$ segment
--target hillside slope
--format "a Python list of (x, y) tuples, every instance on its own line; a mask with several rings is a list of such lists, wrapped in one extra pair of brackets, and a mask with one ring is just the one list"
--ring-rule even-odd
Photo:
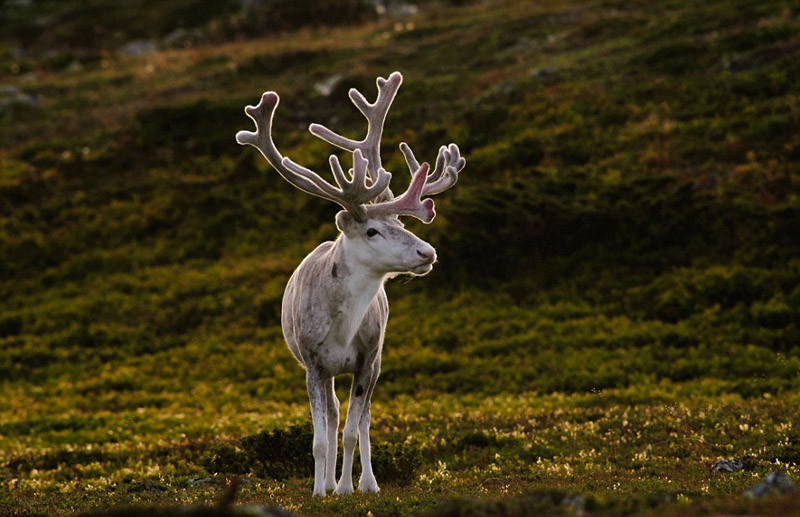
[[(409, 486), (384, 482), (384, 498), (310, 502), (305, 478), (258, 479), (242, 496), (257, 503), (273, 499), (300, 512), (335, 514), (347, 506), (396, 514), (429, 510), (444, 493), (507, 497), (545, 487), (593, 494), (602, 505), (641, 491), (678, 494), (694, 502), (713, 495), (730, 511), (725, 495), (737, 494), (779, 463), (798, 479), (800, 429), (785, 423), (797, 416), (800, 358), (800, 8), (792, 1), (639, 2), (581, 1), (532, 3), (519, 0), (427, 7), (419, 15), (347, 27), (307, 29), (259, 39), (152, 52), (136, 58), (113, 52), (59, 66), (39, 57), (15, 57), (6, 44), (0, 56), (0, 294), (0, 505), (13, 512), (68, 512), (138, 501), (203, 501), (214, 497), (212, 488), (185, 487), (186, 478), (209, 475), (215, 448), (260, 430), (307, 421), (304, 377), (283, 344), (279, 326), (280, 296), (293, 267), (321, 240), (333, 238), (335, 206), (291, 189), (254, 151), (236, 146), (232, 135), (251, 126), (242, 109), (267, 89), (282, 93), (274, 130), (279, 147), (299, 163), (323, 171), (331, 149), (304, 130), (317, 121), (355, 135), (364, 131), (364, 121), (346, 98), (350, 86), (374, 96), (374, 78), (400, 69), (406, 78), (388, 118), (383, 144), (387, 170), (405, 169), (397, 144), (407, 140), (419, 156), (431, 161), (440, 143), (458, 142), (469, 162), (457, 187), (436, 199), (438, 216), (432, 226), (408, 225), (439, 249), (440, 262), (428, 278), (389, 284), (392, 311), (373, 418), (377, 444), (408, 443), (425, 453)], [(708, 478), (709, 462), (728, 454), (749, 459), (747, 476)], [(166, 493), (130, 490), (140, 480), (159, 482)], [(387, 463), (403, 464), (403, 450), (387, 448)], [(327, 97), (314, 86), (341, 74)], [(216, 463), (219, 476), (235, 468)]]

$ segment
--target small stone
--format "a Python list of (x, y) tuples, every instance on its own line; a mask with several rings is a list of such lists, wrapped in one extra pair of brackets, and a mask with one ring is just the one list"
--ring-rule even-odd
[(16, 86), (10, 85), (0, 85), (0, 97), (15, 97), (21, 94), (21, 91)]
[(585, 515), (586, 500), (585, 497), (579, 494), (575, 494), (571, 495), (568, 495), (562, 500), (561, 505), (566, 508), (570, 509), (572, 514), (578, 517)]
[(32, 109), (37, 109), (39, 106), (39, 100), (36, 96), (24, 92), (15, 86), (11, 85), (0, 85), (0, 112), (2, 112), (16, 106)]
[(294, 514), (277, 506), (272, 506), (266, 507), (259, 505), (245, 505), (237, 508), (236, 514), (240, 515), (256, 517), (294, 517)]
[(319, 94), (324, 97), (329, 97), (344, 78), (341, 74), (335, 74), (315, 84), (314, 85), (314, 90)]
[(201, 30), (197, 29), (189, 30), (180, 27), (173, 30), (161, 40), (161, 48), (190, 48), (198, 44), (203, 38), (203, 34)]
[(158, 51), (158, 46), (154, 41), (148, 40), (134, 40), (124, 45), (121, 50), (122, 53), (129, 56), (140, 56), (152, 53)]
[(514, 45), (508, 48), (503, 51), (504, 54), (516, 55), (528, 53), (534, 51), (538, 47), (537, 43), (533, 40), (524, 36), (520, 37)]
[(213, 485), (217, 485), (218, 481), (212, 478), (208, 477), (202, 478), (189, 478), (186, 482), (186, 486), (196, 486)]
[(760, 482), (752, 487), (744, 493), (744, 496), (751, 499), (758, 499), (773, 495), (781, 495), (797, 493), (797, 489), (789, 476), (785, 473), (780, 471), (770, 473)]
[(184, 29), (182, 27), (178, 27), (165, 36), (162, 40), (162, 44), (166, 47), (171, 48), (179, 46), (183, 44), (188, 38), (188, 32)]
[(380, 16), (400, 17), (407, 16), (412, 16), (418, 14), (420, 8), (416, 5), (402, 0), (372, 0), (376, 14)]
[(535, 68), (529, 71), (528, 76), (530, 79), (534, 79), (552, 76), (557, 74), (558, 69), (554, 67), (544, 67), (540, 68)]
[(741, 461), (737, 460), (727, 460), (723, 459), (718, 461), (709, 469), (713, 472), (724, 473), (729, 473), (736, 472), (740, 471), (744, 469), (744, 465)]
[(129, 492), (144, 492), (157, 493), (166, 492), (168, 487), (149, 481), (140, 482), (132, 483), (129, 488)]

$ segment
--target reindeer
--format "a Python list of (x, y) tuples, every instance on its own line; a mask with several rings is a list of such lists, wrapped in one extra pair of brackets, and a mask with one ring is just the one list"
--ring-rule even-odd
[[(436, 259), (435, 248), (404, 228), (398, 216), (413, 216), (428, 224), (435, 218), (434, 201), (421, 197), (441, 193), (454, 185), (465, 163), (456, 144), (440, 147), (432, 174), (427, 163), (420, 165), (408, 145), (401, 143), (400, 149), (412, 175), (409, 188), (396, 198), (389, 187), (392, 175), (382, 167), (380, 146), (385, 118), (403, 79), (398, 71), (387, 78), (377, 78), (378, 95), (375, 102), (370, 104), (356, 88), (349, 91), (349, 98), (368, 121), (367, 136), (359, 141), (348, 139), (319, 124), (310, 124), (309, 131), (326, 142), (352, 153), (353, 167), (345, 174), (336, 155), (330, 155), (329, 163), (337, 186), (332, 185), (318, 174), (281, 155), (271, 136), (272, 120), (280, 98), (275, 92), (265, 92), (257, 106), (246, 106), (245, 112), (256, 124), (257, 132), (241, 131), (236, 134), (237, 143), (255, 146), (285, 180), (304, 192), (335, 202), (343, 208), (335, 218), (339, 234), (335, 241), (322, 243), (304, 259), (291, 276), (283, 296), (281, 322), (284, 337), (292, 353), (305, 369), (313, 424), (314, 496), (324, 496), (332, 488), (335, 494), (353, 493), (352, 468), (355, 445), (359, 442), (362, 472), (358, 487), (361, 492), (374, 493), (380, 491), (371, 466), (369, 430), (371, 397), (380, 371), (382, 350), (388, 314), (388, 301), (384, 288), (386, 280), (399, 274), (424, 275), (431, 271)], [(338, 485), (335, 480), (339, 418), (339, 403), (334, 388), (334, 376), (346, 373), (354, 374), (343, 436), (343, 465)]]

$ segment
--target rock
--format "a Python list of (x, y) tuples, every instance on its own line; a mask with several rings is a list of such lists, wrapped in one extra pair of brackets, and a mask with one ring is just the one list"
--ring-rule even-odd
[(314, 90), (319, 94), (324, 97), (328, 97), (332, 94), (336, 87), (340, 84), (344, 77), (340, 74), (335, 74), (321, 81), (314, 84)]
[(516, 82), (510, 81), (506, 81), (497, 83), (487, 88), (477, 97), (473, 101), (476, 105), (488, 99), (499, 97), (509, 97), (517, 91), (518, 86)]
[(565, 496), (561, 503), (562, 506), (569, 509), (572, 514), (578, 517), (585, 515), (586, 500), (585, 497), (579, 494), (574, 494)]
[(149, 481), (140, 482), (132, 483), (129, 488), (129, 492), (144, 492), (157, 493), (166, 492), (168, 487)]
[(186, 486), (199, 486), (216, 485), (219, 483), (216, 479), (208, 477), (202, 478), (189, 478), (186, 482)]
[(239, 515), (257, 517), (295, 517), (295, 514), (292, 513), (277, 506), (272, 506), (266, 507), (258, 505), (245, 505), (237, 508), (235, 513)]
[(789, 476), (785, 473), (780, 471), (770, 473), (760, 482), (752, 487), (744, 493), (744, 496), (751, 499), (758, 499), (773, 495), (781, 495), (797, 493), (797, 489)]
[(178, 27), (170, 32), (170, 33), (163, 37), (162, 41), (162, 45), (169, 48), (172, 48), (180, 46), (189, 38), (189, 34), (186, 30), (181, 27)]
[(262, 9), (267, 1), (263, 0), (239, 0), (240, 6), (241, 11), (251, 10)]
[(16, 96), (22, 92), (18, 88), (12, 85), (0, 85), (0, 98)]
[(149, 54), (158, 51), (158, 46), (153, 40), (134, 40), (124, 45), (121, 49), (122, 53), (129, 56), (139, 56)]
[(0, 85), (0, 113), (15, 107), (22, 107), (32, 109), (37, 109), (39, 106), (39, 101), (37, 97), (31, 94), (27, 93), (12, 85)]
[(533, 40), (524, 36), (520, 37), (514, 45), (504, 50), (503, 53), (506, 54), (517, 55), (530, 53), (538, 48), (537, 43)]
[(722, 63), (722, 67), (727, 70), (737, 70), (741, 68), (742, 60), (740, 55), (734, 54), (733, 56), (727, 57), (723, 59)]
[(713, 472), (724, 473), (738, 472), (744, 469), (744, 465), (741, 461), (737, 460), (726, 460), (719, 460), (709, 469)]
[(557, 74), (558, 69), (554, 67), (544, 67), (540, 68), (535, 68), (529, 71), (528, 76), (530, 79), (534, 79), (552, 76)]
[(161, 40), (161, 48), (190, 48), (197, 45), (203, 38), (203, 33), (199, 29), (189, 30), (180, 27), (173, 30)]
[(372, 0), (376, 14), (383, 16), (387, 15), (392, 17), (409, 16), (417, 14), (420, 11), (417, 5), (400, 0)]

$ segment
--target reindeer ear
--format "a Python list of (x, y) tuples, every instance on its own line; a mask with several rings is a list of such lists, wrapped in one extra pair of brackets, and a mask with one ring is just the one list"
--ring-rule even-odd
[(343, 233), (347, 235), (351, 235), (356, 229), (357, 223), (354, 217), (347, 210), (343, 210), (338, 212), (335, 219), (337, 228)]

